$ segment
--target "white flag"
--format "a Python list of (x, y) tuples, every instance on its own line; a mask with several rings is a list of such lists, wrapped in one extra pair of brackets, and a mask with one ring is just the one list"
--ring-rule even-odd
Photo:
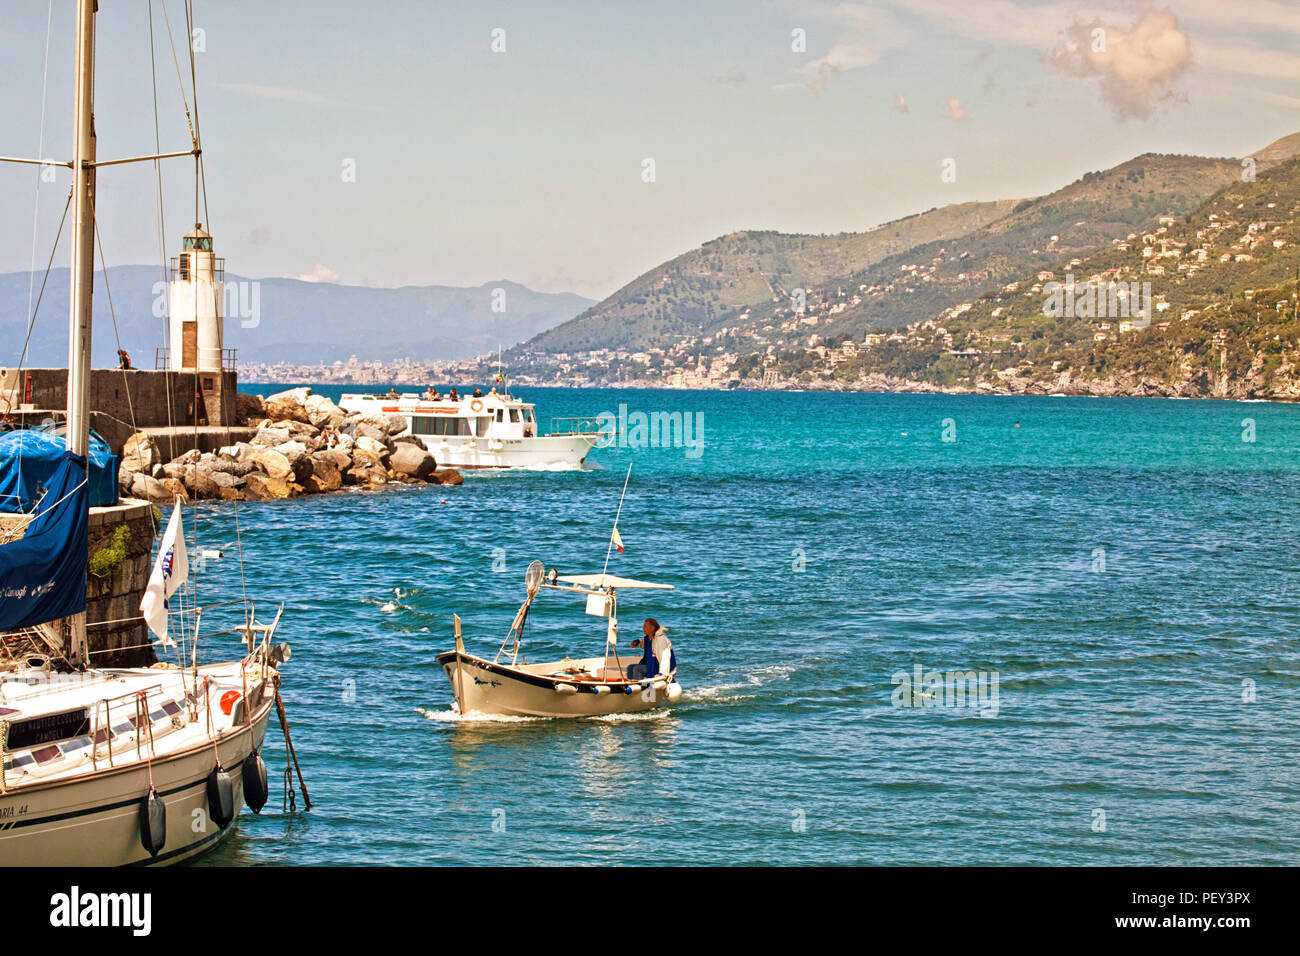
[(171, 517), (166, 527), (155, 565), (140, 604), (140, 610), (150, 630), (162, 640), (164, 646), (174, 646), (174, 642), (168, 636), (168, 601), (175, 590), (185, 584), (188, 578), (188, 564), (185, 546), (181, 505), (178, 499)]

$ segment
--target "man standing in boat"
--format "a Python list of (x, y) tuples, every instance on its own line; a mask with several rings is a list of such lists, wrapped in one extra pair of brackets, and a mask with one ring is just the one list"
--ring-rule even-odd
[(671, 673), (675, 668), (675, 656), (665, 630), (654, 618), (647, 618), (643, 624), (643, 638), (631, 641), (631, 646), (644, 648), (642, 662), (628, 666), (628, 677), (633, 679), (652, 678), (662, 673)]

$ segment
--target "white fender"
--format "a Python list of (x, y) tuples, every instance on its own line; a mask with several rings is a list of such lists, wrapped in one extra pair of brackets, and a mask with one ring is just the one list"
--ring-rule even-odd
[(675, 702), (682, 696), (683, 692), (681, 685), (676, 682), (674, 682), (667, 686), (666, 696), (670, 702)]
[(563, 694), (575, 694), (577, 690), (576, 686), (566, 683), (557, 683), (554, 688), (556, 692)]

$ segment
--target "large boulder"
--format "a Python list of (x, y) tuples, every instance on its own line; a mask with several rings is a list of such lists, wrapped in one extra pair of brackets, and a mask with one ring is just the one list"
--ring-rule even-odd
[(329, 426), (338, 427), (343, 421), (346, 415), (345, 411), (325, 396), (313, 394), (307, 397), (303, 403), (308, 415), (310, 424), (318, 428)]
[(189, 465), (185, 468), (183, 483), (190, 498), (197, 499), (217, 497), (220, 486), (214, 481), (207, 469), (200, 465)]
[(337, 491), (343, 485), (343, 475), (338, 462), (330, 452), (320, 452), (310, 457), (313, 471), (303, 483), (307, 490), (318, 493)]
[(252, 454), (252, 461), (262, 469), (270, 478), (282, 481), (290, 481), (294, 476), (295, 470), (286, 456), (272, 448), (259, 448)]
[(248, 499), (262, 499), (287, 498), (292, 496), (293, 488), (289, 482), (257, 472), (252, 472), (245, 479), (245, 494)]
[(284, 391), (268, 397), (264, 401), (265, 414), (268, 419), (278, 421), (289, 420), (310, 424), (310, 418), (305, 403), (311, 393), (310, 388), (303, 387)]
[(124, 444), (121, 460), (121, 468), (131, 472), (138, 472), (151, 473), (154, 465), (162, 462), (158, 447), (152, 435), (144, 432), (137, 432), (129, 436)]
[(334, 449), (323, 449), (313, 454), (312, 458), (323, 457), (327, 457), (333, 460), (339, 469), (345, 469), (352, 466), (352, 456), (347, 452), (336, 448)]
[(170, 502), (174, 501), (178, 497), (185, 502), (189, 501), (190, 497), (184, 485), (180, 480), (168, 477), (162, 480), (161, 484), (165, 491), (165, 496), (161, 499)]
[(288, 462), (293, 474), (293, 481), (303, 483), (313, 472), (312, 460), (308, 454), (308, 450), (301, 442), (291, 441), (278, 446), (275, 450), (285, 457)]
[(356, 439), (354, 459), (359, 456), (365, 456), (374, 459), (378, 462), (390, 455), (390, 448), (382, 441), (369, 437), (363, 436)]
[(363, 438), (380, 442), (385, 442), (388, 438), (388, 433), (386, 429), (366, 421), (362, 421), (355, 424), (351, 432), (352, 436), (355, 440), (359, 441)]
[(462, 485), (464, 480), (460, 472), (455, 469), (446, 469), (434, 472), (430, 478), (430, 482), (436, 481), (438, 484), (447, 485)]
[(234, 460), (224, 457), (219, 459), (210, 466), (209, 471), (216, 473), (223, 473), (235, 476), (243, 476), (256, 469), (255, 464), (251, 461)]
[(236, 396), (236, 420), (250, 426), (257, 421), (266, 417), (264, 400), (259, 396), (238, 392)]
[(171, 501), (170, 494), (161, 481), (143, 473), (133, 473), (132, 483), (129, 490), (131, 497), (154, 502)]
[(219, 491), (223, 489), (235, 489), (242, 488), (246, 483), (245, 478), (225, 471), (211, 470), (206, 473), (206, 477), (217, 487)]
[(287, 427), (278, 427), (281, 423), (273, 423), (266, 421), (259, 427), (252, 440), (253, 444), (272, 448), (292, 439), (291, 433)]
[(389, 468), (397, 473), (421, 480), (427, 479), (437, 468), (435, 458), (421, 445), (402, 442), (397, 444), (390, 457)]

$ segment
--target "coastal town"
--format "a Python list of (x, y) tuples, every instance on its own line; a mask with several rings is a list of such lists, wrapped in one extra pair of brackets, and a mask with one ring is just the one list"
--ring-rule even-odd
[[(1127, 384), (1070, 372), (1082, 349), (1095, 367), (1106, 367), (1105, 356), (1148, 337), (1162, 336), (1233, 299), (1222, 291), (1242, 285), (1242, 276), (1282, 277), (1295, 272), (1300, 200), (1293, 175), (1250, 206), (1230, 189), (1213, 201), (1200, 217), (1161, 215), (1151, 229), (1111, 239), (1109, 247), (1086, 257), (1060, 254), (1060, 263), (948, 307), (931, 317), (894, 328), (871, 328), (870, 315), (888, 298), (917, 294), (930, 284), (981, 279), (961, 271), (969, 254), (940, 248), (929, 260), (899, 262), (891, 279), (807, 289), (774, 288), (769, 303), (743, 310), (734, 321), (664, 347), (544, 351), (524, 343), (505, 354), (510, 382), (525, 386), (872, 391), (1041, 392), (1124, 394)], [(500, 368), (498, 354), (448, 361), (361, 361), (354, 356), (325, 365), (245, 364), (244, 380), (274, 384), (422, 385), (430, 382), (464, 384), (493, 381)], [(1295, 318), (1295, 292), (1245, 289), (1240, 297), (1277, 317)], [(1058, 252), (1054, 234), (1036, 255)], [(1226, 344), (1228, 329), (1214, 328), (1218, 348)]]

